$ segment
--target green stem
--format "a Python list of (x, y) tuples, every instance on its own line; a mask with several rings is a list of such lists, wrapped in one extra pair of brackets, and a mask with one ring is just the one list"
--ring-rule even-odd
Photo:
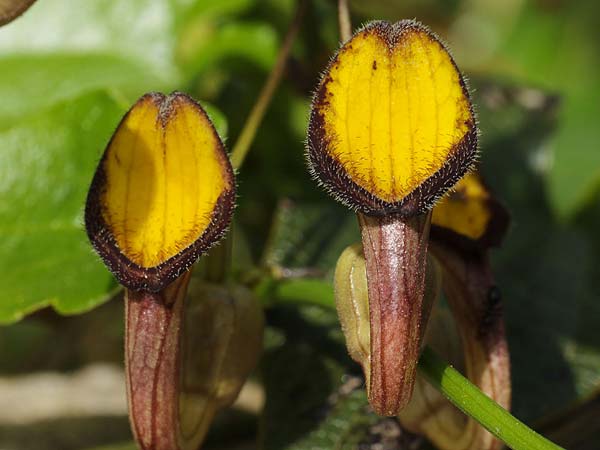
[(282, 44), (275, 64), (257, 99), (231, 152), (231, 162), (234, 169), (238, 170), (242, 164), (250, 148), (267, 108), (280, 81), (284, 73), (286, 63), (292, 47), (295, 38), (299, 30), (306, 3), (306, 0), (299, 0), (295, 15)]
[[(556, 450), (561, 448), (529, 428), (488, 397), (467, 379), (443, 360), (426, 345), (418, 362), (418, 369), (423, 376), (450, 401), (464, 413), (471, 417), (514, 450)], [(278, 298), (280, 302), (297, 304), (304, 302), (335, 310), (335, 305), (330, 286), (321, 280), (290, 280), (283, 282), (275, 280), (269, 280), (276, 284), (275, 293), (269, 290), (269, 299)]]
[(508, 446), (514, 450), (555, 450), (561, 448), (529, 428), (484, 394), (457, 371), (446, 363), (429, 348), (425, 347), (420, 358), (418, 366), (419, 370), (424, 377), (449, 400), (463, 412), (474, 419)]

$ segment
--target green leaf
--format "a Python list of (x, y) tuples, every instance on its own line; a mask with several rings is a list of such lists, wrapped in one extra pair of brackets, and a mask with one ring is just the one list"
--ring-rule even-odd
[(34, 113), (63, 101), (75, 98), (87, 92), (107, 87), (129, 93), (128, 98), (123, 100), (126, 105), (149, 90), (159, 90), (170, 83), (158, 77), (143, 63), (117, 55), (105, 54), (83, 54), (59, 53), (41, 54), (25, 54), (0, 57), (0, 96), (3, 100), (0, 104), (0, 120), (3, 128), (21, 116)]
[(179, 74), (174, 62), (175, 39), (173, 29), (174, 13), (170, 10), (166, 1), (140, 0), (117, 2), (106, 0), (91, 0), (71, 4), (56, 0), (47, 0), (39, 3), (19, 20), (0, 31), (0, 95), (3, 99), (0, 109), (1, 127), (5, 127), (17, 118), (101, 88), (108, 88), (126, 106), (148, 90), (172, 90), (179, 82)]
[[(309, 432), (297, 442), (284, 448), (298, 450), (328, 449), (353, 450), (360, 448), (359, 444), (367, 440), (369, 428), (382, 419), (370, 412), (364, 389), (360, 388), (347, 393), (341, 388), (342, 394), (334, 395), (335, 401), (317, 428)], [(395, 423), (398, 428), (399, 424)]]
[[(600, 276), (600, 242), (596, 231), (600, 225), (600, 215), (588, 217), (588, 221), (578, 224), (558, 222), (547, 199), (545, 172), (541, 171), (536, 160), (547, 155), (547, 143), (555, 122), (555, 99), (537, 90), (535, 96), (540, 98), (540, 105), (534, 109), (518, 100), (524, 97), (523, 87), (479, 84), (477, 96), (482, 137), (482, 169), (488, 183), (512, 213), (513, 225), (501, 248), (492, 252), (494, 273), (498, 287), (502, 293), (511, 361), (513, 402), (512, 410), (518, 418), (531, 421), (562, 411), (567, 405), (578, 403), (596, 391), (600, 385), (600, 340), (595, 319), (600, 313), (600, 305), (597, 300)], [(485, 102), (491, 91), (498, 98), (510, 100)]]
[(333, 292), (333, 286), (331, 282), (326, 280), (315, 278), (298, 278), (286, 279), (264, 278), (255, 289), (255, 293), (265, 305), (281, 304), (316, 305), (332, 309), (336, 307)]
[(182, 16), (193, 17), (203, 16), (204, 17), (218, 17), (241, 13), (249, 9), (255, 2), (255, 0), (233, 0), (205, 1), (171, 0), (180, 8), (179, 12)]
[(106, 299), (116, 286), (110, 274), (92, 250), (82, 226), (83, 209), (87, 190), (98, 160), (124, 110), (105, 94), (98, 93), (88, 95), (78, 100), (64, 104), (30, 117), (18, 125), (0, 132), (0, 234), (2, 238), (0, 257), (4, 264), (0, 276), (0, 322), (6, 323), (18, 320), (25, 314), (46, 305), (52, 305), (60, 312), (69, 314), (88, 310)]
[(592, 201), (600, 189), (600, 153), (598, 144), (600, 140), (600, 130), (597, 125), (597, 119), (600, 115), (600, 88), (590, 86), (589, 91), (584, 94), (574, 94), (566, 99), (555, 139), (553, 143), (554, 151), (554, 161), (549, 174), (548, 185), (548, 191), (555, 211), (562, 217), (570, 217)]
[(288, 200), (283, 200), (275, 212), (268, 243), (263, 254), (264, 263), (276, 271), (282, 271), (281, 279), (265, 279), (257, 288), (257, 292), (265, 304), (278, 303), (321, 305), (330, 308), (334, 307), (333, 287), (330, 278), (340, 254), (346, 247), (360, 240), (357, 223), (354, 214), (345, 209), (325, 204), (297, 204)]
[[(3, 238), (0, 254), (6, 268), (0, 276), (0, 322), (11, 322), (43, 306), (52, 305), (60, 312), (69, 314), (88, 310), (108, 298), (116, 286), (108, 272), (92, 251), (82, 226), (82, 214), (86, 193), (99, 157), (124, 112), (142, 94), (151, 90), (171, 90), (179, 81), (178, 72), (173, 63), (175, 42), (173, 24), (175, 12), (165, 0), (137, 0), (123, 3), (105, 0), (91, 0), (70, 5), (56, 0), (44, 0), (21, 19), (0, 31), (0, 176), (0, 232)], [(204, 104), (221, 137), (227, 135), (227, 122), (215, 106)]]
[(600, 141), (600, 128), (595, 125), (596, 119), (600, 114), (600, 42), (599, 25), (600, 3), (589, 0), (561, 5), (557, 8), (547, 9), (537, 3), (526, 3), (501, 56), (511, 61), (514, 71), (521, 79), (557, 91), (562, 96), (562, 107), (555, 136), (551, 143), (554, 159), (549, 168), (547, 187), (552, 208), (562, 218), (571, 218), (600, 191), (600, 153), (597, 146)]
[(219, 24), (201, 17), (182, 38), (186, 45), (180, 48), (179, 57), (188, 72), (195, 73), (201, 72), (227, 59), (240, 59), (246, 63), (250, 61), (266, 71), (270, 69), (276, 58), (278, 47), (278, 39), (274, 30), (270, 25), (263, 23), (242, 23), (238, 22)]
[(143, 61), (157, 73), (162, 73), (165, 78), (171, 79), (175, 74), (172, 57), (175, 40), (173, 29), (174, 14), (171, 6), (167, 0), (131, 0), (124, 2), (109, 0), (87, 0), (83, 2), (65, 2), (61, 0), (46, 0), (38, 3), (19, 20), (0, 30), (0, 54), (31, 53), (96, 53), (120, 55)]

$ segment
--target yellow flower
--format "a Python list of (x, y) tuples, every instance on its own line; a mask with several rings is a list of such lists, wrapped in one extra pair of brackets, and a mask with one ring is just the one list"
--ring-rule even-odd
[(314, 97), (308, 136), (308, 161), (314, 175), (332, 195), (355, 210), (376, 215), (397, 212), (407, 216), (425, 212), (469, 170), (477, 150), (477, 135), (474, 115), (465, 82), (444, 45), (425, 26), (413, 21), (402, 21), (395, 24), (384, 22), (372, 22), (358, 32), (339, 51), (324, 74)]
[(312, 175), (337, 199), (357, 212), (361, 229), (368, 293), (370, 350), (368, 361), (362, 360), (370, 404), (379, 415), (395, 415), (407, 404), (412, 395), (422, 327), (427, 311), (421, 312), (425, 290), (426, 259), (431, 207), (471, 168), (477, 152), (477, 132), (474, 114), (464, 79), (446, 48), (432, 32), (415, 21), (405, 20), (394, 24), (380, 21), (369, 23), (341, 47), (324, 73), (313, 100), (308, 133), (307, 158)]
[(159, 291), (177, 278), (223, 235), (229, 224), (234, 207), (235, 187), (233, 172), (223, 145), (207, 115), (199, 105), (184, 94), (176, 93), (166, 96), (155, 92), (142, 97), (123, 118), (106, 149), (97, 169), (88, 195), (85, 218), (88, 235), (94, 247), (121, 284), (133, 290)]

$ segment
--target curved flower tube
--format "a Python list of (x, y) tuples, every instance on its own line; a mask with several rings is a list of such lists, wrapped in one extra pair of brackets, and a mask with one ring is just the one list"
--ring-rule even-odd
[(464, 79), (446, 48), (432, 32), (418, 22), (405, 20), (394, 24), (379, 21), (367, 24), (339, 49), (324, 73), (313, 100), (308, 133), (307, 159), (312, 174), (333, 197), (358, 213), (366, 264), (369, 299), (370, 337), (368, 398), (373, 408), (379, 415), (395, 415), (409, 402), (412, 392), (420, 342), (426, 259), (431, 207), (470, 169), (477, 152), (477, 129), (468, 91)]
[[(93, 179), (86, 204), (85, 219), (88, 236), (94, 248), (125, 289), (126, 321), (126, 369), (129, 412), (133, 433), (140, 448), (144, 450), (190, 450), (198, 448), (216, 410), (232, 402), (258, 357), (262, 333), (262, 313), (249, 294), (239, 291), (206, 287), (187, 296), (192, 264), (223, 236), (229, 225), (234, 207), (235, 183), (232, 168), (222, 142), (201, 106), (182, 93), (169, 94), (150, 93), (139, 99), (121, 121), (101, 159)], [(198, 297), (202, 297), (200, 320), (184, 334), (184, 310), (193, 306)], [(210, 357), (204, 366), (182, 364), (184, 357), (200, 345)], [(198, 332), (198, 326), (212, 344), (182, 341)]]
[[(465, 374), (479, 389), (506, 409), (510, 408), (511, 389), (509, 352), (505, 335), (500, 292), (494, 281), (488, 256), (489, 247), (500, 244), (508, 226), (509, 217), (502, 205), (495, 200), (477, 173), (468, 175), (459, 182), (453, 192), (434, 209), (430, 247), (430, 251), (442, 268), (443, 290), (452, 314), (444, 314), (444, 310), (436, 310), (428, 327), (426, 341), (459, 367), (463, 367)], [(424, 434), (442, 450), (494, 450), (502, 448), (502, 443), (472, 419), (466, 417), (439, 393), (419, 377), (415, 395), (408, 407), (398, 416), (402, 425), (411, 431)]]

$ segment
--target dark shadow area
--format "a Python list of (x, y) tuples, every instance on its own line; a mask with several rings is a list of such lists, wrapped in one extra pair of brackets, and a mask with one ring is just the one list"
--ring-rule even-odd
[(67, 417), (25, 425), (6, 425), (0, 426), (0, 448), (7, 450), (80, 450), (104, 445), (122, 443), (132, 439), (127, 416), (98, 416), (96, 417)]
[(335, 314), (317, 307), (277, 307), (268, 311), (267, 320), (279, 335), (280, 344), (266, 350), (261, 366), (267, 401), (264, 408), (265, 427), (262, 433), (265, 450), (272, 450), (286, 448), (318, 427), (332, 408), (330, 398), (340, 385), (344, 374), (350, 371), (356, 373), (361, 369), (349, 359), (343, 342)]
[(568, 449), (587, 450), (596, 450), (600, 443), (600, 422), (597, 417), (600, 417), (600, 393), (597, 393), (587, 400), (569, 409), (562, 413), (549, 418), (539, 423), (536, 428), (554, 442), (563, 447)]
[(214, 449), (216, 450), (244, 448), (245, 449), (256, 449), (257, 429), (257, 416), (237, 410), (228, 409), (217, 414), (204, 442), (201, 449), (208, 450)]
[(340, 254), (346, 247), (360, 241), (360, 236), (356, 214), (335, 202), (323, 202), (298, 204), (288, 199), (280, 201), (270, 229), (268, 245), (265, 249), (267, 257), (267, 264), (276, 265), (287, 268), (310, 268), (317, 269), (321, 275), (333, 271)]
[[(575, 339), (578, 332), (578, 313), (585, 305), (590, 294), (587, 284), (586, 272), (591, 256), (585, 238), (571, 226), (559, 224), (548, 205), (542, 175), (536, 168), (535, 158), (543, 158), (544, 145), (554, 129), (558, 103), (556, 97), (548, 95), (539, 109), (529, 110), (518, 104), (518, 88), (511, 86), (480, 84), (476, 103), (480, 104), (480, 121), (482, 132), (482, 170), (487, 181), (512, 214), (512, 226), (502, 247), (492, 253), (494, 271), (504, 299), (507, 333), (511, 356), (513, 388), (513, 412), (526, 422), (557, 410), (574, 401), (577, 397), (575, 378), (570, 362), (566, 360), (564, 345), (566, 339)], [(496, 101), (489, 101), (492, 92)]]
[(119, 365), (123, 365), (123, 350), (124, 340), (122, 291), (109, 301), (85, 314), (74, 316), (61, 316), (51, 308), (41, 310), (10, 326), (0, 327), (0, 375), (15, 375), (41, 371), (71, 371), (95, 362), (113, 363)]

